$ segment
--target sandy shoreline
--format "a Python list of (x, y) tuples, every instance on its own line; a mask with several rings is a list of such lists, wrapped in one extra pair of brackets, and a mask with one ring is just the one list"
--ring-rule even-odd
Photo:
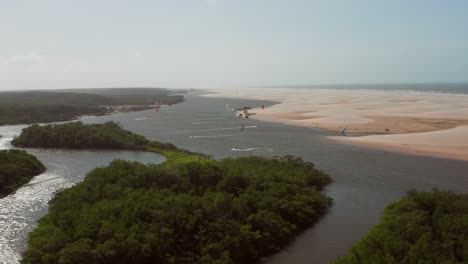
[(255, 113), (254, 118), (259, 120), (339, 131), (344, 128), (349, 132), (356, 132), (363, 136), (355, 137), (329, 137), (343, 142), (379, 149), (457, 159), (468, 160), (468, 95), (462, 95), (400, 92), (349, 90), (307, 89), (268, 89), (257, 88), (251, 89), (215, 90), (205, 96), (233, 98), (275, 100), (280, 103), (264, 109), (257, 106), (249, 112)]

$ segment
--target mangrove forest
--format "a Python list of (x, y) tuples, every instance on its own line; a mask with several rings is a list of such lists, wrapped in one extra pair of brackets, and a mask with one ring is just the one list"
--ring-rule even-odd
[(23, 255), (22, 263), (252, 263), (279, 250), (301, 231), (315, 223), (327, 210), (332, 200), (321, 192), (322, 188), (331, 182), (331, 178), (312, 164), (296, 157), (289, 156), (268, 158), (264, 157), (248, 157), (214, 160), (206, 156), (181, 150), (170, 144), (147, 140), (123, 129), (118, 124), (86, 125), (79, 122), (59, 125), (32, 126), (23, 130), (22, 134), (15, 140), (15, 144), (42, 147), (94, 148), (105, 147), (128, 149), (140, 149), (160, 153), (168, 158), (163, 164), (144, 165), (136, 162), (114, 161), (109, 166), (96, 169), (89, 173), (81, 183), (58, 193), (51, 202), (48, 214), (40, 220), (39, 225), (30, 235), (28, 248)]
[(34, 156), (30, 154), (23, 150), (18, 150), (13, 149), (9, 150), (0, 150), (0, 198), (10, 194), (14, 192), (17, 188), (24, 184), (28, 182), (35, 176), (43, 173), (46, 169), (42, 163)]

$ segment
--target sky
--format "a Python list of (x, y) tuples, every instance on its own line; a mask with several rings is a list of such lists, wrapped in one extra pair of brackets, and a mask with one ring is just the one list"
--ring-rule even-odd
[(308, 85), (362, 83), (393, 83), (468, 82), (468, 0), (322, 0), (78, 0), (0, 0), (0, 90), (76, 88), (93, 87), (135, 87), (212, 88), (248, 86)]

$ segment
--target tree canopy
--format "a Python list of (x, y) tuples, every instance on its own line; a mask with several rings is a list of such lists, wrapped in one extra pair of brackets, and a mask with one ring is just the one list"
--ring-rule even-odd
[(0, 198), (7, 195), (12, 193), (19, 187), (24, 184), (30, 181), (30, 179), (39, 174), (45, 171), (44, 165), (34, 156), (29, 154), (23, 150), (0, 150)]
[(431, 192), (418, 192), (413, 190), (398, 201), (387, 206), (379, 224), (372, 228), (366, 236), (354, 244), (347, 255), (336, 262), (337, 264), (396, 263), (468, 263), (468, 194), (457, 194), (450, 192), (435, 190)]
[(30, 235), (29, 246), (23, 257), (22, 263), (233, 263), (250, 263), (277, 251), (299, 232), (314, 223), (330, 207), (331, 199), (322, 194), (321, 189), (332, 180), (327, 174), (315, 168), (313, 164), (296, 157), (289, 156), (272, 158), (247, 157), (217, 161), (205, 156), (177, 149), (174, 145), (149, 140), (123, 129), (117, 123), (86, 125), (80, 122), (55, 125), (33, 125), (23, 130), (20, 136), (14, 139), (13, 144), (18, 146), (64, 148), (100, 148), (141, 149), (162, 153), (168, 160), (158, 165), (145, 165), (133, 162), (115, 161), (105, 168), (98, 168), (89, 173), (82, 182), (57, 194), (51, 203), (49, 212)]
[(113, 88), (111, 89), (81, 89), (49, 91), (0, 92), (0, 125), (13, 124), (25, 124), (43, 122), (68, 121), (83, 115), (103, 115), (113, 111), (113, 107), (125, 105), (135, 105), (123, 109), (127, 111), (136, 111), (149, 109), (151, 105), (156, 103), (161, 104), (174, 104), (184, 101), (183, 95), (171, 95), (169, 90), (156, 88)]
[(81, 149), (85, 148), (104, 149), (118, 149), (141, 150), (146, 148), (149, 142), (146, 138), (123, 129), (116, 122), (109, 122), (102, 124), (96, 124), (86, 125), (81, 122), (72, 122), (68, 123), (60, 124), (39, 125), (35, 124), (23, 129), (21, 134), (12, 141), (13, 146), (21, 147), (54, 148), (74, 148)]
[(115, 161), (107, 167), (95, 169), (87, 175), (84, 181), (58, 194), (52, 202), (49, 212), (30, 236), (28, 251), (24, 253), (22, 263), (251, 263), (278, 250), (296, 234), (316, 221), (327, 209), (332, 201), (319, 191), (325, 185), (331, 181), (330, 177), (301, 158), (287, 157), (278, 158), (247, 157), (217, 161), (208, 159), (201, 159), (197, 161), (175, 162), (170, 161), (157, 165), (143, 165), (135, 162)]

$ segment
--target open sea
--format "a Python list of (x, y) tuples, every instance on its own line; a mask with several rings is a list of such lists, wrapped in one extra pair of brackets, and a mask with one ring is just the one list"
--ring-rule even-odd
[(413, 93), (424, 93), (447, 94), (468, 94), (468, 83), (422, 83), (418, 84), (362, 84), (318, 85), (295, 85), (277, 86), (273, 86), (270, 88), (311, 89), (322, 89), (345, 90), (364, 90), (391, 91), (395, 91)]

